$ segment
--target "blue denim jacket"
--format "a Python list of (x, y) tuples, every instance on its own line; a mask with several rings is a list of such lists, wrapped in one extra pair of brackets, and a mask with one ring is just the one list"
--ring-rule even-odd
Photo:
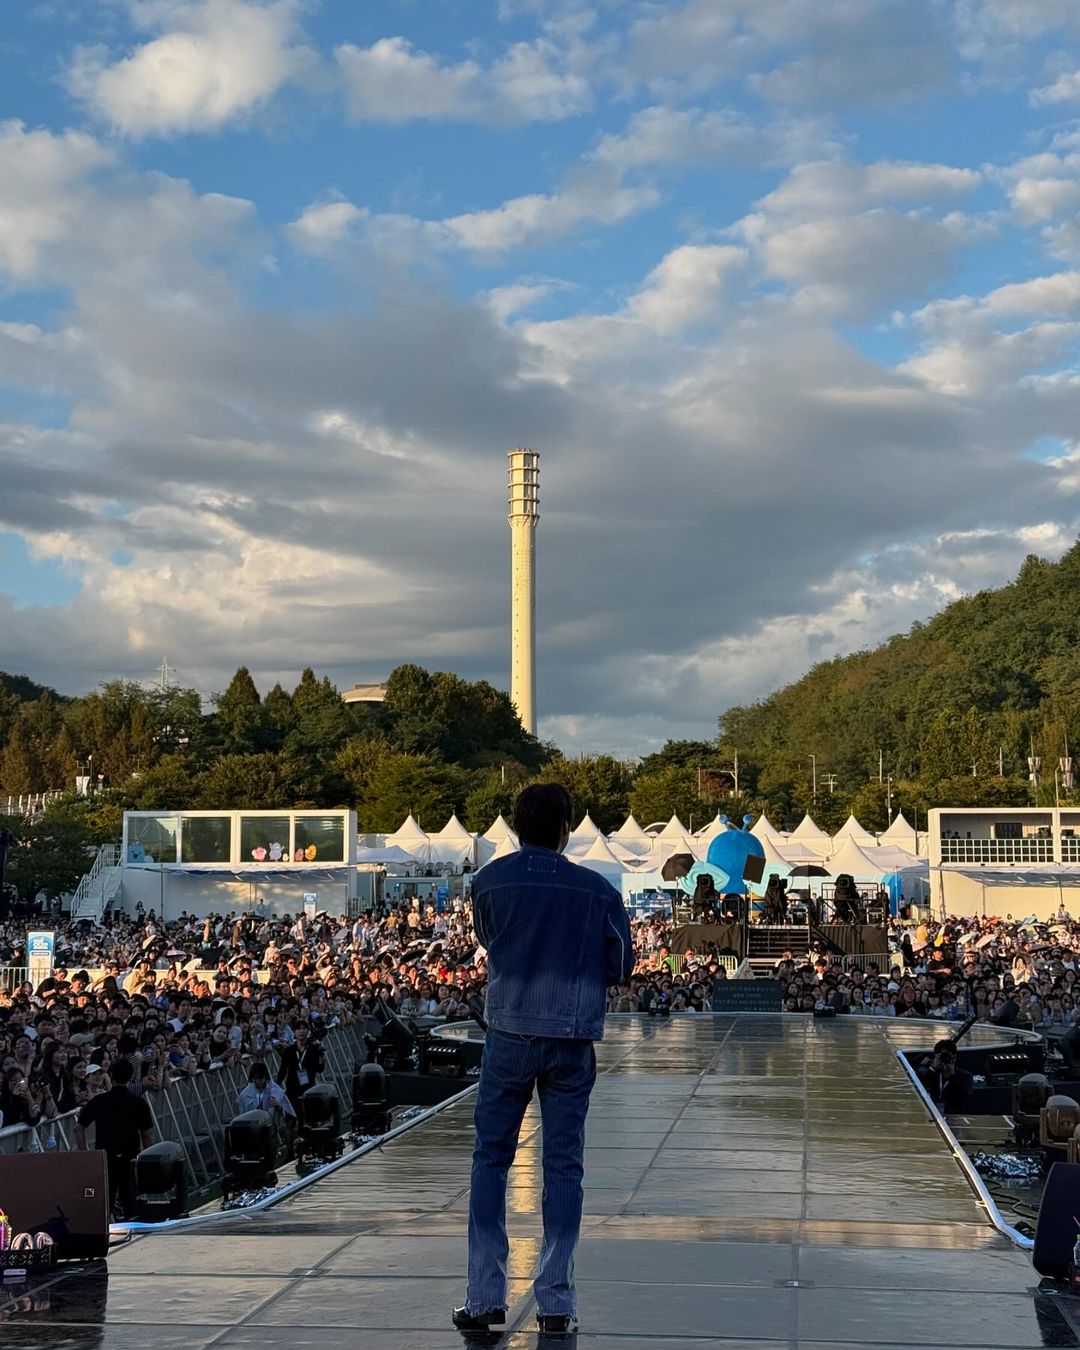
[(628, 979), (635, 965), (628, 915), (618, 892), (599, 874), (544, 848), (525, 845), (516, 853), (490, 862), (477, 873), (473, 888), (474, 928), (488, 955), (487, 1022), (495, 1030), (559, 1038), (602, 1039), (608, 985)]

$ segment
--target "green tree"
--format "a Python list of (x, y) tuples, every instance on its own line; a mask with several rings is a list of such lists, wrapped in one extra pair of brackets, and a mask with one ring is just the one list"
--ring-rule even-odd
[(716, 813), (716, 802), (706, 803), (698, 796), (698, 772), (696, 768), (680, 767), (673, 765), (647, 773), (640, 772), (635, 776), (629, 799), (632, 812), (643, 826), (660, 821), (667, 821), (675, 814), (689, 828), (692, 819), (696, 828), (700, 828)]
[(0, 760), (0, 787), (5, 794), (17, 796), (22, 794), (46, 790), (44, 765), (27, 718), (20, 714), (10, 732)]
[(19, 817), (0, 822), (15, 837), (7, 855), (6, 880), (21, 900), (31, 901), (41, 894), (48, 900), (69, 895), (92, 863), (93, 851), (88, 834), (81, 822), (66, 813), (49, 811), (31, 823)]
[(214, 696), (215, 713), (213, 717), (212, 743), (217, 753), (238, 754), (258, 753), (271, 747), (274, 738), (271, 723), (247, 666), (240, 666), (225, 691)]
[(331, 772), (341, 783), (345, 801), (352, 805), (364, 800), (370, 789), (374, 776), (385, 760), (394, 755), (393, 747), (385, 737), (379, 736), (366, 737), (352, 736), (343, 744), (330, 765)]
[(489, 771), (482, 775), (466, 796), (463, 822), (468, 829), (481, 834), (488, 829), (500, 813), (510, 821), (517, 790), (497, 772)]
[(411, 813), (427, 831), (435, 831), (441, 828), (453, 812), (463, 810), (467, 787), (467, 776), (458, 768), (427, 757), (411, 755), (393, 755), (383, 759), (374, 773), (366, 793), (359, 804), (359, 818), (361, 829), (366, 832), (393, 832)]
[(164, 756), (129, 788), (131, 803), (136, 810), (189, 810), (200, 797), (201, 784), (199, 776), (192, 771), (192, 763), (186, 755), (172, 754)]
[(544, 764), (539, 780), (563, 783), (574, 799), (575, 823), (587, 813), (604, 833), (617, 829), (628, 815), (632, 776), (627, 764), (609, 755), (584, 756), (572, 759), (556, 754)]
[(205, 809), (262, 809), (285, 808), (292, 805), (283, 792), (280, 758), (272, 753), (242, 755), (224, 755), (213, 762), (198, 781), (196, 800), (198, 805)]
[(643, 757), (638, 766), (638, 775), (652, 775), (666, 769), (691, 769), (717, 767), (721, 758), (717, 743), (697, 740), (668, 740), (660, 750)]

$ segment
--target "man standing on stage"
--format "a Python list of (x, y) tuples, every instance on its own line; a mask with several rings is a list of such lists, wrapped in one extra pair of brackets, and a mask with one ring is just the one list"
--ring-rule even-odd
[(630, 978), (635, 963), (629, 921), (619, 893), (599, 874), (560, 857), (569, 839), (573, 807), (569, 793), (558, 784), (535, 784), (519, 794), (513, 818), (521, 850), (490, 862), (476, 874), (473, 887), (474, 927), (488, 958), (487, 1031), (475, 1116), (476, 1132), (470, 1194), (468, 1287), (465, 1306), (454, 1310), (453, 1322), (460, 1330), (482, 1330), (506, 1322), (508, 1241), (505, 1225), (506, 1174), (515, 1157), (521, 1121), (536, 1088), (543, 1128), (543, 1243), (535, 1286), (540, 1332), (568, 1335), (576, 1329), (574, 1259), (581, 1219), (585, 1119), (597, 1069), (593, 1042), (602, 1039), (607, 988)]

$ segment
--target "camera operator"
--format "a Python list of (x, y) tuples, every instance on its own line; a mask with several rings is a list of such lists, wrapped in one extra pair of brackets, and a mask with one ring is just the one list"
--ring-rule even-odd
[(932, 1060), (928, 1066), (918, 1070), (919, 1080), (934, 1104), (946, 1114), (954, 1114), (964, 1111), (971, 1093), (974, 1079), (971, 1074), (957, 1066), (957, 1053), (953, 1040), (945, 1039), (935, 1043)]

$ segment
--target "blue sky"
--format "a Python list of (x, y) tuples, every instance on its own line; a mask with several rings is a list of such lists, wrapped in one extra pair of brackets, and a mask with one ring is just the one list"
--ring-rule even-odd
[(505, 450), (521, 442), (542, 451), (538, 701), (542, 731), (568, 748), (641, 751), (671, 735), (710, 735), (720, 710), (792, 679), (815, 660), (877, 641), (966, 591), (1007, 579), (1028, 551), (1059, 556), (1077, 533), (1080, 286), (1080, 8), (1069, 0), (477, 0), (438, 4), (286, 0), (48, 0), (9, 8), (0, 54), (0, 664), (75, 693), (116, 675), (141, 679), (166, 653), (182, 678), (210, 694), (243, 661), (265, 685), (310, 663), (344, 684), (378, 678), (403, 659), (507, 683)]

